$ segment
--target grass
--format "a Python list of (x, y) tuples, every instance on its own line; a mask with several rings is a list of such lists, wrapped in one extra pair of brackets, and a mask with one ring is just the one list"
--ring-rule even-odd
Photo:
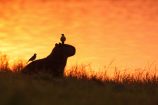
[[(33, 75), (24, 75), (19, 72), (24, 65), (25, 64), (21, 61), (18, 62), (11, 67), (9, 65), (7, 58), (3, 56), (3, 61), (0, 61), (0, 105), (128, 105), (158, 105), (158, 77), (156, 73), (144, 72), (136, 72), (132, 73), (117, 71), (115, 71), (113, 77), (109, 77), (106, 70), (100, 73), (92, 71), (90, 68), (84, 65), (76, 66), (72, 67), (70, 70), (66, 70), (64, 78), (54, 78), (48, 74), (41, 74), (41, 73)], [(9, 70), (15, 70), (12, 72)]]

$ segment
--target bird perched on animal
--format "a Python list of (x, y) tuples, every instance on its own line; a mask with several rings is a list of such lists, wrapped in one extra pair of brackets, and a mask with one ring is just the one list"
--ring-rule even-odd
[(29, 62), (30, 61), (34, 61), (36, 58), (36, 54), (37, 56), (36, 52), (28, 61)]
[(63, 45), (66, 40), (66, 36), (65, 38), (64, 34), (60, 34), (62, 35), (60, 39), (60, 40), (62, 43)]

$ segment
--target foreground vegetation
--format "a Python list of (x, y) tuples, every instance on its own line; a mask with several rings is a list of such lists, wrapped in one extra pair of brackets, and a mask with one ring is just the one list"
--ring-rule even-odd
[(132, 83), (131, 84), (126, 82), (120, 83), (114, 80), (101, 82), (102, 81), (96, 80), (78, 79), (70, 77), (60, 78), (54, 78), (49, 75), (45, 74), (31, 75), (32, 76), (8, 72), (1, 72), (0, 75), (0, 105), (127, 105), (125, 104), (132, 105), (157, 105), (158, 103), (158, 86), (156, 82), (152, 83), (148, 82), (142, 83), (138, 82)]
[(64, 78), (55, 78), (48, 74), (41, 74), (41, 73), (33, 75), (24, 75), (20, 73), (20, 69), (25, 65), (21, 61), (13, 65), (13, 67), (9, 67), (8, 60), (4, 60), (5, 56), (0, 62), (0, 105), (158, 105), (158, 77), (156, 73), (144, 72), (134, 73), (122, 73), (116, 70), (113, 77), (108, 76), (105, 71), (101, 73), (95, 73), (90, 70), (88, 71), (84, 65), (72, 67), (70, 70), (66, 70)]

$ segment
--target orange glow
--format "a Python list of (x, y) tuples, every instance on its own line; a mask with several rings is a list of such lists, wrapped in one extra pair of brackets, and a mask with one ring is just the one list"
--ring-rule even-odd
[(73, 57), (68, 60), (68, 66), (75, 64), (91, 64), (97, 67), (102, 67), (109, 64), (113, 59), (115, 65), (122, 67), (144, 67), (149, 62), (154, 62), (155, 64), (158, 57), (158, 5), (158, 0), (90, 0), (26, 0), (0, 0), (0, 51), (10, 56), (10, 59), (15, 59), (20, 58), (27, 59), (31, 56), (36, 52), (38, 58), (46, 57), (51, 51), (55, 44), (59, 42), (60, 34), (63, 33), (66, 35), (67, 39), (66, 43), (76, 46), (77, 50), (77, 54)]

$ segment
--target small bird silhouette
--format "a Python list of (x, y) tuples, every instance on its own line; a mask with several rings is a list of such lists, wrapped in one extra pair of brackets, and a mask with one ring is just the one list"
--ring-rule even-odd
[(28, 61), (29, 62), (30, 61), (34, 61), (36, 58), (36, 54), (37, 56), (36, 52)]
[(66, 36), (65, 38), (64, 34), (60, 34), (62, 35), (60, 39), (60, 40), (62, 43), (63, 45), (66, 40)]

